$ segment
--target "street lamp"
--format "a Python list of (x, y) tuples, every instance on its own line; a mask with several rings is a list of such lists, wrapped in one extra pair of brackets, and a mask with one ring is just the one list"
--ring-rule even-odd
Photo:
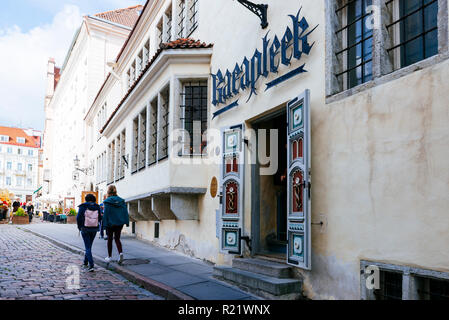
[(80, 168), (80, 161), (77, 155), (76, 156), (75, 160), (74, 158), (74, 163), (75, 173), (76, 171), (80, 171), (82, 172), (86, 175), (90, 176), (93, 175), (93, 167), (92, 165), (86, 168)]

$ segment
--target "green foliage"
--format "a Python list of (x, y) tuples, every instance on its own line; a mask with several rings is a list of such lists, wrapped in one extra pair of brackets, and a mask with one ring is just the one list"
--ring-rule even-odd
[(77, 215), (77, 211), (76, 210), (72, 208), (72, 209), (69, 210), (68, 216), (76, 216)]
[(14, 213), (14, 216), (25, 217), (29, 216), (28, 215), (23, 208), (19, 208), (17, 211), (17, 212)]

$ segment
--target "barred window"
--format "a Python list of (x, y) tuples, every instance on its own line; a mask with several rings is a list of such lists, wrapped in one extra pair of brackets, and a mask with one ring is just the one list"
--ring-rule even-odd
[(189, 22), (188, 20), (189, 28), (189, 35), (193, 33), (197, 27), (198, 25), (198, 0), (190, 0), (189, 17)]
[(149, 150), (149, 154), (148, 165), (151, 165), (157, 162), (157, 150), (158, 128), (158, 101), (157, 96), (150, 104), (149, 113), (150, 111), (149, 127), (150, 133)]
[(186, 0), (179, 0), (178, 7), (178, 38), (184, 38), (185, 36), (185, 32), (186, 28), (185, 23), (186, 25)]
[(137, 116), (133, 121), (133, 143), (132, 162), (132, 173), (136, 173), (138, 169), (138, 159), (139, 139), (139, 119)]
[(419, 300), (444, 300), (449, 301), (449, 280), (443, 279), (436, 279), (424, 277), (417, 277), (418, 296)]
[(120, 179), (121, 161), (121, 140), (119, 135), (115, 140), (115, 181), (117, 181)]
[(147, 140), (146, 142), (147, 128), (147, 113), (146, 108), (140, 113), (139, 118), (139, 150), (138, 169), (141, 170), (145, 168), (146, 166), (146, 148)]
[(339, 6), (336, 11), (340, 24), (340, 28), (335, 32), (340, 43), (341, 49), (335, 52), (337, 59), (340, 63), (340, 70), (336, 74), (337, 79), (340, 83), (344, 91), (371, 80), (372, 78), (372, 56), (373, 30), (369, 26), (369, 22), (372, 18), (372, 12), (370, 8), (372, 5), (372, 0), (344, 0), (338, 2)]
[(164, 90), (159, 94), (160, 116), (159, 120), (160, 122), (160, 135), (158, 155), (158, 161), (162, 160), (168, 157), (168, 149), (169, 127), (169, 101), (170, 103), (169, 96), (169, 88)]
[(164, 16), (165, 22), (165, 42), (168, 42), (172, 40), (172, 7), (170, 6), (165, 13), (165, 18)]
[(380, 289), (375, 290), (374, 293), (376, 300), (402, 300), (402, 273), (396, 272), (384, 271), (380, 271)]
[(203, 140), (203, 136), (207, 129), (208, 122), (207, 103), (207, 96), (208, 90), (207, 81), (200, 81), (196, 82), (183, 83), (182, 102), (182, 117), (181, 119), (185, 132), (189, 136), (184, 138), (184, 155), (201, 155), (207, 145), (207, 141)]
[(386, 26), (393, 41), (394, 45), (387, 50), (394, 62), (395, 69), (402, 68), (435, 55), (438, 53), (438, 0), (389, 0), (386, 3), (394, 21)]

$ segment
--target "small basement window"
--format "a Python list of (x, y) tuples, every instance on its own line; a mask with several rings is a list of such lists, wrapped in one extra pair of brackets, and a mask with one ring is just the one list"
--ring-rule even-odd
[(381, 270), (380, 273), (380, 289), (374, 290), (374, 295), (376, 300), (402, 300), (402, 273), (396, 272), (385, 271)]
[(417, 277), (417, 281), (418, 293), (419, 300), (444, 300), (449, 301), (449, 280), (428, 278), (424, 277)]
[(160, 229), (160, 223), (158, 222), (156, 222), (154, 226), (154, 237), (155, 239), (159, 239)]

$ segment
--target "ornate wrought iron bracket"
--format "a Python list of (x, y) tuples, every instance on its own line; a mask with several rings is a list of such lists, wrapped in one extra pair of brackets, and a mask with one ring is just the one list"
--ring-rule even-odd
[(261, 20), (261, 25), (264, 30), (268, 26), (267, 15), (268, 5), (266, 4), (256, 4), (252, 2), (245, 0), (236, 0), (252, 12), (258, 16)]

